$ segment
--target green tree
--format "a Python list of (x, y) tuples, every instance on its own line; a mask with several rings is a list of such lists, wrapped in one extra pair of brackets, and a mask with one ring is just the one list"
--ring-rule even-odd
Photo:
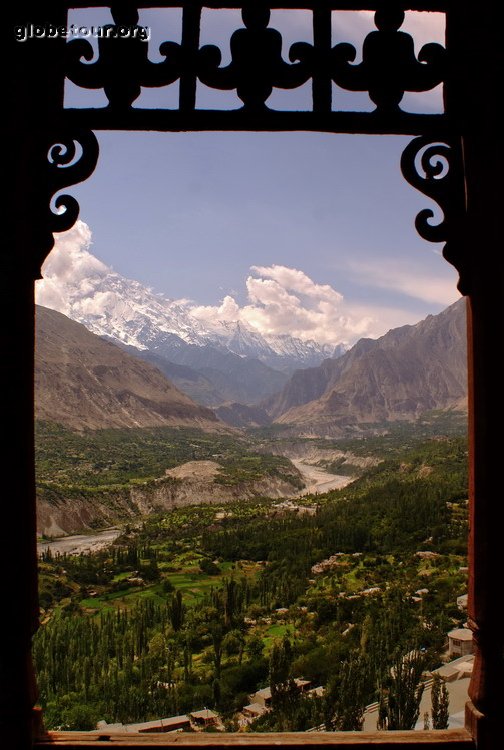
[(166, 594), (172, 593), (174, 591), (174, 587), (172, 583), (169, 579), (170, 578), (166, 578), (162, 580), (161, 588), (162, 592)]
[(263, 655), (264, 647), (264, 643), (262, 638), (258, 635), (252, 635), (246, 642), (245, 646), (245, 650), (250, 660), (256, 660), (260, 659)]
[(410, 730), (414, 728), (419, 716), (420, 703), (424, 687), (420, 682), (425, 665), (425, 657), (419, 650), (414, 650), (405, 655), (398, 653), (391, 668), (389, 677), (382, 682), (380, 694), (379, 709), (378, 730)]
[(288, 637), (284, 636), (283, 640), (274, 644), (270, 654), (269, 673), (269, 677), (272, 701), (272, 708), (283, 713), (289, 713), (289, 709), (298, 699), (298, 692), (294, 681), (290, 676), (291, 667), (293, 656), (291, 643)]
[(440, 674), (434, 673), (431, 696), (432, 709), (431, 713), (432, 717), (432, 725), (433, 729), (447, 729), (449, 718), (449, 694), (445, 683), (439, 675)]
[(214, 679), (212, 687), (214, 708), (218, 708), (221, 703), (221, 687), (219, 679)]
[(369, 663), (365, 657), (353, 655), (346, 661), (342, 663), (338, 671), (328, 684), (325, 697), (325, 721), (327, 731), (358, 731), (362, 729), (363, 720), (369, 689), (368, 683), (369, 669)]
[(172, 597), (171, 604), (169, 608), (169, 616), (174, 631), (177, 632), (181, 629), (184, 623), (185, 615), (185, 606), (182, 600), (182, 594), (179, 589)]

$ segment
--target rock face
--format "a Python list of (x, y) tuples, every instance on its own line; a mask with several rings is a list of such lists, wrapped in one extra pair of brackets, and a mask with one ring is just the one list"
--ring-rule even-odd
[(459, 300), (440, 314), (428, 317), (416, 325), (393, 329), (377, 340), (363, 339), (337, 360), (327, 360), (319, 367), (297, 372), (277, 397), (271, 399), (263, 405), (279, 424), (294, 425), (308, 433), (337, 435), (346, 424), (373, 423), (403, 419), (414, 419), (424, 412), (435, 409), (465, 409), (467, 393), (467, 367), (465, 301)]
[(105, 341), (89, 331), (82, 325), (53, 310), (37, 306), (36, 364), (35, 379), (36, 418), (56, 422), (76, 430), (110, 428), (168, 426), (194, 427), (209, 431), (225, 429), (212, 411), (196, 404), (187, 396), (178, 390), (157, 368), (130, 355), (114, 344)]
[[(109, 526), (125, 520), (134, 519), (156, 512), (166, 512), (182, 506), (230, 502), (238, 500), (268, 497), (275, 499), (296, 496), (298, 492), (291, 483), (280, 477), (267, 477), (251, 482), (246, 482), (232, 486), (226, 486), (213, 481), (219, 465), (209, 461), (187, 463), (167, 473), (165, 477), (150, 482), (143, 486), (133, 486), (116, 491), (105, 490), (96, 492), (92, 495), (75, 493), (70, 497), (63, 492), (59, 498), (53, 496), (50, 502), (42, 498), (37, 499), (37, 528), (39, 534), (57, 536), (102, 526)], [(194, 467), (196, 463), (204, 464), (200, 469)]]
[(258, 406), (250, 406), (238, 403), (232, 403), (228, 404), (224, 404), (214, 410), (219, 419), (223, 422), (233, 427), (239, 428), (252, 427), (262, 427), (271, 424), (271, 418), (267, 412), (262, 408)]
[[(326, 358), (336, 356), (345, 349), (340, 345), (321, 344), (313, 340), (303, 341), (287, 334), (278, 335), (264, 334), (238, 320), (212, 321), (199, 318), (192, 313), (194, 305), (186, 301), (166, 299), (137, 281), (125, 278), (89, 252), (90, 230), (79, 220), (73, 230), (82, 240), (81, 248), (73, 247), (70, 261), (67, 246), (58, 242), (43, 266), (44, 281), (37, 288), (38, 299), (86, 326), (90, 331), (115, 343), (134, 348), (137, 356), (156, 357), (158, 368), (163, 360), (169, 378), (193, 399), (205, 406), (217, 406), (230, 400), (249, 404), (257, 403), (280, 390), (295, 369), (317, 365)], [(68, 269), (68, 262), (72, 263), (72, 273), (62, 272), (62, 267)], [(50, 294), (44, 293), (44, 283), (49, 284)]]

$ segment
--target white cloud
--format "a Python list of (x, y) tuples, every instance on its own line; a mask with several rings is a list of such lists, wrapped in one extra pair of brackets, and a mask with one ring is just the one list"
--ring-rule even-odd
[[(391, 329), (407, 325), (414, 325), (424, 316), (420, 315), (415, 311), (400, 307), (386, 306), (378, 306), (371, 303), (369, 305), (363, 304), (349, 304), (347, 313), (356, 319), (370, 319), (372, 322), (367, 331), (361, 335), (371, 338), (376, 338), (386, 333)], [(350, 342), (352, 343), (356, 340), (355, 338)]]
[(225, 323), (239, 321), (246, 327), (262, 334), (280, 335), (288, 334), (306, 341), (310, 339), (332, 345), (340, 343), (352, 344), (360, 337), (377, 337), (393, 327), (418, 321), (419, 315), (406, 308), (376, 305), (372, 301), (372, 289), (385, 289), (402, 294), (431, 305), (448, 305), (458, 297), (455, 285), (455, 272), (452, 281), (448, 268), (438, 276), (429, 275), (420, 267), (398, 263), (395, 259), (352, 261), (341, 267), (341, 277), (350, 277), (368, 287), (370, 303), (357, 304), (347, 300), (331, 285), (317, 283), (302, 270), (282, 265), (252, 266), (245, 282), (247, 297), (245, 304), (240, 305), (232, 294), (225, 295), (220, 304), (202, 306), (188, 299), (170, 300), (135, 281), (128, 281), (90, 253), (91, 231), (84, 222), (78, 221), (72, 229), (57, 236), (55, 246), (42, 268), (44, 278), (36, 284), (36, 303), (58, 310), (76, 320), (85, 320), (92, 326), (103, 320), (109, 327), (115, 320), (125, 341), (136, 345), (135, 332), (139, 320), (152, 315), (170, 331), (170, 319), (184, 321), (184, 325), (201, 333), (218, 329)]
[(280, 265), (254, 266), (250, 270), (256, 275), (249, 275), (246, 280), (248, 303), (241, 307), (228, 295), (219, 306), (193, 306), (190, 313), (204, 324), (209, 325), (237, 320), (263, 334), (289, 334), (303, 340), (314, 339), (322, 343), (335, 344), (343, 341), (351, 343), (363, 335), (379, 335), (382, 331), (377, 318), (370, 313), (358, 316), (351, 314), (343, 296), (330, 285), (317, 283), (301, 270)]
[(460, 296), (456, 286), (457, 276), (455, 270), (445, 264), (438, 274), (429, 273), (412, 263), (401, 262), (396, 259), (379, 258), (381, 260), (348, 261), (345, 267), (359, 283), (368, 284), (372, 287), (400, 293), (425, 303), (446, 306), (456, 301)]
[(57, 310), (65, 314), (69, 314), (71, 306), (67, 288), (71, 286), (74, 294), (84, 300), (91, 296), (97, 280), (102, 278), (109, 271), (108, 267), (88, 251), (91, 244), (91, 230), (83, 221), (78, 220), (74, 226), (66, 232), (56, 235), (55, 246), (42, 267), (43, 279), (36, 283), (36, 300), (38, 304)]

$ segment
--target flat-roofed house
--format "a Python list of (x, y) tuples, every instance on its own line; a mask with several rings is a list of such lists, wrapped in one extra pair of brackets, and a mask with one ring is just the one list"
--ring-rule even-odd
[(458, 657), (468, 655), (473, 653), (473, 632), (467, 628), (458, 628), (448, 632), (449, 650), (449, 657)]
[(202, 726), (208, 726), (217, 725), (219, 721), (219, 715), (215, 712), (207, 708), (201, 710), (192, 712), (189, 715), (190, 719), (196, 724)]
[(190, 730), (190, 719), (186, 714), (144, 722), (124, 725), (119, 723), (113, 724), (108, 724), (104, 721), (98, 722), (97, 727), (100, 730), (105, 730), (109, 733), (123, 732), (140, 733), (165, 733), (177, 731)]
[(258, 703), (252, 703), (243, 707), (242, 714), (248, 719), (255, 719), (263, 715), (267, 710), (266, 706)]
[(252, 703), (256, 703), (264, 706), (268, 708), (271, 706), (271, 702), (272, 698), (271, 693), (271, 688), (267, 687), (257, 691), (257, 692), (249, 697)]

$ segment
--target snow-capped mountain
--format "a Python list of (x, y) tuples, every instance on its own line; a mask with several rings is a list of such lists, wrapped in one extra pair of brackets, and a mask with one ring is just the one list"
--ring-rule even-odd
[(44, 270), (44, 280), (39, 283), (38, 302), (52, 308), (83, 324), (94, 333), (139, 350), (155, 352), (175, 361), (170, 354), (186, 347), (211, 347), (243, 357), (255, 358), (272, 368), (289, 373), (298, 368), (316, 366), (324, 359), (342, 354), (341, 348), (295, 338), (288, 335), (265, 335), (237, 321), (203, 322), (191, 314), (190, 302), (170, 300), (134, 280), (127, 279), (103, 263), (86, 250), (80, 249), (78, 257), (73, 259), (70, 273), (61, 273), (61, 258), (57, 255), (49, 259)]

